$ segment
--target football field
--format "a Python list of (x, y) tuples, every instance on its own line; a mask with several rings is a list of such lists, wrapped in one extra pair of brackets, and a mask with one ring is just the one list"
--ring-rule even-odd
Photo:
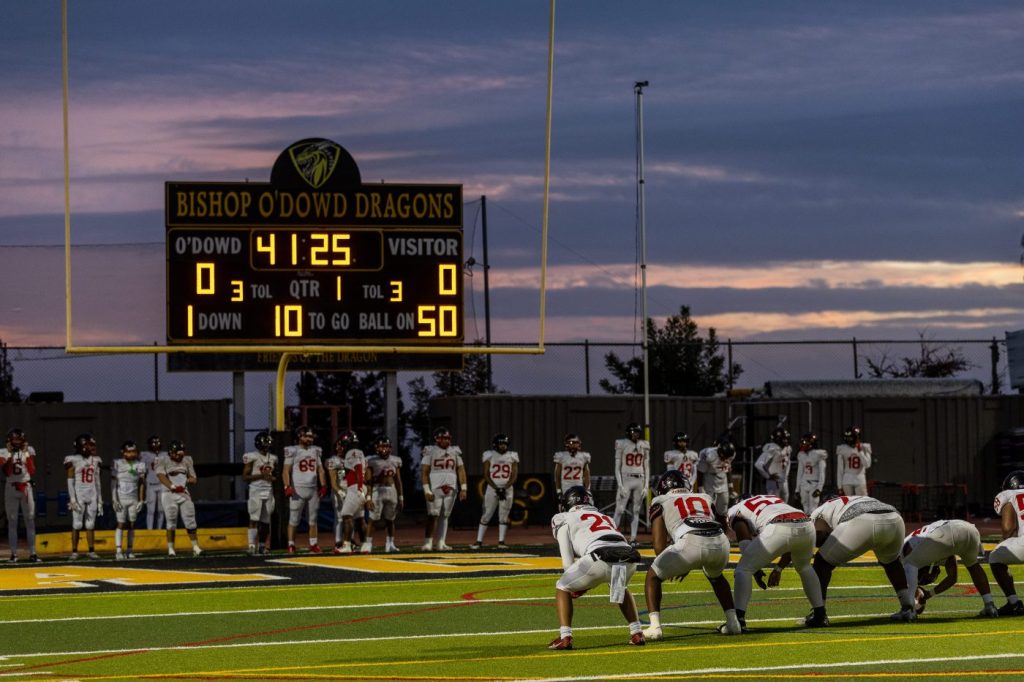
[[(91, 567), (23, 568), (52, 582), (45, 589), (5, 595), (0, 623), (0, 679), (21, 680), (441, 680), (784, 679), (929, 678), (1019, 680), (1024, 674), (1024, 618), (979, 619), (981, 599), (964, 583), (933, 599), (917, 624), (889, 623), (897, 601), (878, 566), (850, 566), (837, 569), (829, 594), (830, 628), (807, 630), (800, 623), (809, 609), (793, 570), (786, 570), (780, 589), (755, 592), (747, 617), (750, 634), (730, 638), (716, 633), (722, 615), (702, 575), (666, 584), (663, 611), (665, 639), (639, 648), (627, 645), (628, 630), (604, 586), (576, 601), (573, 651), (547, 651), (546, 644), (558, 634), (553, 597), (557, 558), (522, 554), (403, 555), (400, 564), (417, 570), (380, 572), (390, 561), (375, 557), (312, 557), (262, 562), (239, 556), (235, 568), (198, 562), (173, 565), (176, 576), (195, 574), (199, 582), (161, 582), (160, 568), (138, 570), (155, 582), (100, 577), (122, 570), (109, 562), (88, 577)], [(630, 584), (643, 614), (643, 571)], [(307, 564), (317, 566), (316, 580), (298, 579)], [(0, 570), (0, 581), (10, 583), (16, 572)], [(443, 577), (419, 571), (418, 566), (441, 570)]]

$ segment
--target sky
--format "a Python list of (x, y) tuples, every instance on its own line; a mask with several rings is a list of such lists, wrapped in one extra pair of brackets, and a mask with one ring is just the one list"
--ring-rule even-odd
[[(698, 325), (732, 339), (938, 338), (988, 339), (1021, 327), (1021, 235), (1024, 230), (1024, 50), (1024, 8), (1018, 2), (563, 2), (556, 9), (547, 341), (637, 339), (636, 80), (648, 80), (643, 100), (649, 315), (660, 320), (688, 304)], [(349, 149), (367, 181), (464, 184), (467, 253), (482, 261), (478, 197), (487, 195), (492, 325), (495, 342), (534, 342), (537, 337), (548, 22), (547, 1), (487, 2), (175, 1), (70, 3), (70, 158), (76, 344), (164, 341), (163, 185), (167, 180), (267, 181), (273, 160), (290, 143), (306, 137), (329, 137)], [(63, 345), (63, 204), (59, 1), (48, 0), (0, 5), (0, 182), (0, 338), (12, 345)], [(478, 266), (470, 279), (469, 336), (483, 333), (482, 276)]]

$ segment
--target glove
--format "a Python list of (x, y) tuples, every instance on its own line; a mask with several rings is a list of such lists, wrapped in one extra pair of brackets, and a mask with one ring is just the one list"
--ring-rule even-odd
[(768, 586), (765, 580), (765, 575), (764, 570), (760, 569), (754, 573), (754, 580), (758, 587), (763, 590), (767, 590)]
[(507, 496), (507, 489), (502, 487), (502, 488), (495, 488), (496, 495), (498, 499), (504, 501)]
[(13, 484), (17, 491), (23, 494), (25, 494), (28, 488), (28, 483), (22, 482), (18, 483)]
[(112, 502), (112, 507), (115, 512), (120, 513), (124, 512), (124, 507), (122, 503), (121, 504), (119, 500), (115, 499)]
[(424, 495), (427, 502), (432, 502), (434, 499), (434, 495), (432, 491), (428, 489), (424, 489)]
[(812, 491), (812, 497), (818, 498), (821, 494), (821, 490), (820, 489), (816, 489)]
[(104, 513), (104, 505), (102, 501), (103, 500), (100, 500), (97, 505), (97, 509), (96, 516), (98, 518), (102, 517)]
[(73, 511), (80, 513), (82, 510), (82, 505), (75, 500), (70, 500), (70, 506)]
[(184, 493), (187, 491), (186, 490), (185, 486), (180, 485), (172, 487), (172, 492), (177, 493)]
[(290, 486), (286, 486), (284, 490), (284, 493), (286, 497), (292, 497), (295, 495), (295, 491), (294, 487)]
[(770, 573), (767, 583), (768, 588), (772, 588), (776, 587), (780, 584), (782, 571), (776, 568)]
[(134, 502), (133, 509), (134, 513), (136, 514), (140, 513), (145, 503), (144, 501), (139, 501), (135, 503)]
[(318, 493), (319, 497), (324, 497), (328, 494), (327, 493), (328, 490), (326, 486), (320, 486), (318, 490)]

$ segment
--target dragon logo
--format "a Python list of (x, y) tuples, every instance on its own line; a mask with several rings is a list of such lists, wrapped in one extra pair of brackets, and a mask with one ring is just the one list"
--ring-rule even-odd
[(318, 189), (324, 185), (333, 173), (342, 154), (342, 147), (328, 140), (316, 140), (307, 142), (298, 143), (288, 148), (288, 152), (295, 168), (300, 176), (314, 189)]

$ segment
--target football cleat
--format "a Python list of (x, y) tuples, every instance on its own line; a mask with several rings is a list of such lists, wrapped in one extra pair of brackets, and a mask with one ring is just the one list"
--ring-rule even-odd
[(915, 622), (918, 615), (914, 607), (905, 607), (898, 612), (891, 614), (890, 619), (895, 622)]
[(739, 618), (733, 613), (726, 613), (726, 622), (719, 626), (718, 630), (720, 634), (727, 635), (737, 635), (747, 631), (745, 620)]
[(115, 560), (124, 560), (125, 556), (123, 552), (119, 549), (117, 549), (115, 555)]
[(496, 549), (501, 550), (506, 550), (510, 549), (509, 545), (508, 545), (503, 542), (499, 542), (496, 546)]
[(566, 637), (558, 637), (548, 644), (548, 649), (555, 650), (569, 650), (573, 649), (573, 639), (571, 635)]
[(979, 617), (987, 617), (985, 618), (998, 617), (1000, 613), (993, 603), (986, 603), (983, 608), (979, 613)]
[(1024, 615), (1024, 602), (1018, 601), (1012, 604), (1009, 602), (998, 608), (998, 616), (1020, 616)]
[(76, 552), (72, 552), (69, 557), (69, 561), (74, 561), (78, 559), (80, 555)]
[(93, 550), (92, 550), (88, 552), (88, 557), (91, 559), (100, 559), (100, 555)]
[(468, 546), (469, 550), (480, 550), (484, 546), (479, 541)]
[(42, 561), (38, 555), (34, 553), (33, 553), (28, 557), (28, 561), (31, 563), (41, 563)]
[(372, 544), (368, 542), (363, 542), (360, 547), (359, 552), (362, 554), (370, 554), (372, 551)]
[(193, 556), (195, 557), (199, 557), (202, 553), (202, 549), (197, 545), (193, 547)]
[(340, 554), (352, 554), (352, 547), (350, 543), (346, 541), (342, 545), (340, 549)]
[(655, 641), (663, 639), (663, 632), (661, 628), (652, 626), (643, 630), (644, 637), (648, 640)]
[(257, 550), (256, 551), (256, 547), (253, 543), (248, 545), (247, 553), (250, 555), (255, 555)]
[(287, 548), (287, 552), (289, 555), (293, 555), (297, 552), (296, 548), (294, 544), (289, 544)]
[(176, 556), (176, 552), (173, 546), (169, 546), (168, 549), (168, 556)]
[(635, 646), (642, 646), (646, 644), (646, 640), (643, 632), (638, 632), (631, 635), (628, 644)]
[(129, 550), (126, 555), (127, 559), (131, 560), (136, 558), (135, 554), (130, 550)]
[(452, 547), (442, 542), (437, 546), (437, 550), (440, 551), (451, 551)]
[(393, 544), (386, 546), (385, 551), (387, 553), (397, 553), (400, 551), (396, 545)]
[(322, 553), (322, 551), (319, 545), (320, 544), (312, 544), (314, 545), (310, 545), (309, 551), (314, 554), (318, 554)]
[(16, 563), (18, 559), (16, 554), (12, 553), (9, 558), (9, 562), (14, 563)]
[(433, 549), (433, 545), (432, 540), (425, 541), (421, 548), (422, 551), (432, 551)]
[(815, 628), (826, 627), (830, 625), (827, 615), (823, 612), (819, 614), (813, 611), (805, 618), (804, 622), (805, 626), (811, 628)]

